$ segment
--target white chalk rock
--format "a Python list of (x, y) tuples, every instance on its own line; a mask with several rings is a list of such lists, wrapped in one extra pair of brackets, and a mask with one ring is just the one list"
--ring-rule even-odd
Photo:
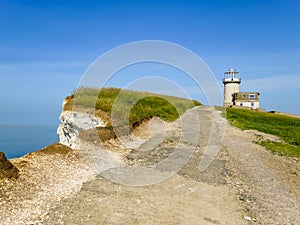
[(61, 122), (57, 130), (57, 134), (59, 135), (60, 143), (66, 145), (70, 147), (72, 147), (73, 144), (80, 132), (80, 131), (98, 127), (105, 127), (106, 123), (99, 118), (87, 113), (84, 113), (72, 111), (63, 111), (60, 116), (60, 120)]

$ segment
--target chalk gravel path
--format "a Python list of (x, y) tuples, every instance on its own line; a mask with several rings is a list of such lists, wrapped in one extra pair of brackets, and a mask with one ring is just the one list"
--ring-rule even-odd
[[(253, 143), (256, 135), (263, 135), (253, 131), (242, 131), (227, 124), (226, 133), (222, 147), (212, 164), (203, 172), (199, 172), (199, 163), (205, 153), (206, 146), (209, 142), (209, 135), (213, 129), (211, 123), (213, 116), (212, 108), (200, 107), (195, 110), (199, 116), (201, 129), (198, 146), (189, 161), (177, 174), (162, 182), (148, 186), (138, 187), (121, 185), (110, 181), (100, 176), (93, 180), (85, 183), (77, 195), (64, 201), (48, 215), (44, 224), (185, 224), (300, 224), (299, 177), (294, 175), (290, 170), (299, 171), (299, 162), (272, 155), (263, 148)], [(168, 153), (176, 141), (175, 134), (171, 132), (166, 138), (166, 143), (159, 146), (151, 153), (147, 154), (132, 153), (130, 158), (132, 165), (140, 166), (151, 165), (164, 155)]]

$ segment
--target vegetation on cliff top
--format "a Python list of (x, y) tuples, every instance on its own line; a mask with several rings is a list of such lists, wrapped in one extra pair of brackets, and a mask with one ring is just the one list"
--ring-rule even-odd
[[(67, 103), (64, 108), (64, 110), (71, 110), (77, 107), (90, 108), (98, 110), (110, 114), (114, 108), (115, 109), (114, 114), (120, 119), (121, 123), (126, 123), (132, 125), (137, 124), (144, 120), (155, 116), (167, 121), (174, 121), (187, 110), (196, 106), (201, 105), (198, 101), (193, 100), (193, 101), (183, 98), (150, 93), (113, 88), (102, 88), (102, 89), (82, 87), (83, 88), (76, 89), (73, 94), (66, 99)], [(126, 111), (130, 108), (129, 119), (126, 113)], [(113, 104), (117, 101), (117, 104)]]
[(233, 125), (239, 128), (244, 130), (249, 129), (254, 129), (266, 133), (278, 136), (282, 139), (282, 142), (278, 142), (266, 140), (259, 140), (259, 144), (261, 144), (274, 153), (281, 155), (293, 157), (300, 157), (300, 119), (294, 117), (269, 113), (265, 112), (259, 112), (250, 110), (234, 108), (227, 108), (227, 118), (231, 123)]

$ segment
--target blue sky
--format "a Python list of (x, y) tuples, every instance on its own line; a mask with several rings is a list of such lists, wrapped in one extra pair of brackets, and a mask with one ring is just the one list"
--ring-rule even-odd
[[(239, 71), (242, 79), (241, 91), (259, 91), (261, 95), (261, 106), (268, 110), (276, 110), (300, 114), (299, 94), (300, 90), (300, 3), (296, 0), (247, 0), (167, 1), (76, 1), (0, 0), (0, 99), (1, 105), (0, 124), (57, 124), (63, 98), (71, 93), (77, 86), (84, 72), (92, 62), (107, 51), (125, 43), (142, 40), (161, 40), (173, 42), (188, 48), (200, 56), (209, 66), (220, 82), (224, 72), (232, 66)], [(201, 94), (194, 93), (193, 97), (203, 101)]]

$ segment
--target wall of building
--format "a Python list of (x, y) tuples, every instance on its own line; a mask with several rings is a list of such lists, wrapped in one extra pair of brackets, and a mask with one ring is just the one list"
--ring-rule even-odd
[(258, 109), (259, 107), (259, 103), (258, 101), (254, 101), (250, 102), (251, 101), (244, 101), (246, 102), (242, 101), (236, 101), (235, 104), (237, 106), (250, 107), (248, 108)]
[(233, 97), (233, 101), (259, 101), (259, 93), (257, 92), (240, 92), (238, 93), (234, 93)]
[(235, 93), (239, 92), (240, 90), (240, 84), (238, 83), (228, 83), (224, 84), (224, 106), (227, 106), (232, 105), (233, 101), (232, 102), (233, 96), (231, 96)]

